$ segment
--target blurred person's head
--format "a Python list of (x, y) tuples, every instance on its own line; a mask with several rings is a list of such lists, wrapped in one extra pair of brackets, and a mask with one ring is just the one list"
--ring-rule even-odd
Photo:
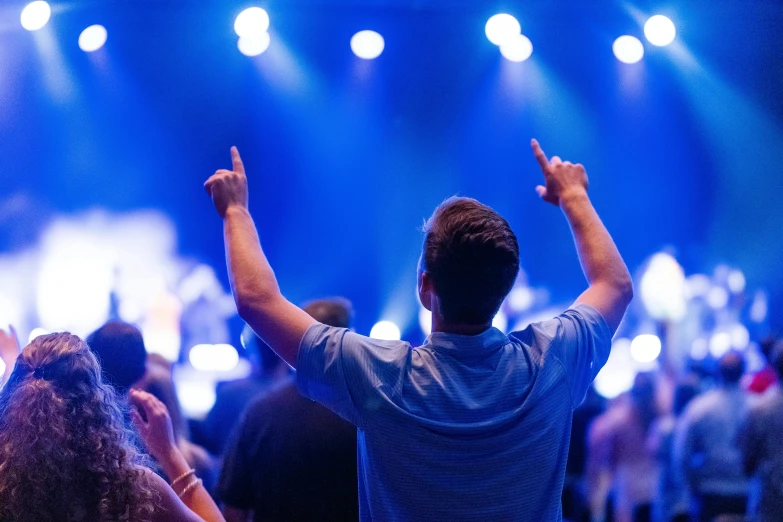
[(674, 393), (672, 411), (675, 416), (680, 416), (692, 399), (696, 397), (700, 392), (700, 388), (698, 378), (694, 375), (688, 375), (675, 388)]
[(760, 341), (760, 350), (762, 354), (766, 361), (770, 364), (775, 346), (779, 340), (774, 336), (768, 336)]
[(308, 303), (303, 307), (304, 311), (317, 321), (326, 325), (341, 328), (351, 328), (352, 324), (353, 315), (351, 303), (346, 299), (338, 297), (337, 298), (321, 299), (312, 301)]
[(658, 416), (658, 412), (656, 390), (656, 376), (651, 372), (640, 372), (635, 376), (634, 383), (630, 391), (630, 397), (633, 404), (638, 415), (644, 431), (647, 431)]
[(147, 519), (153, 511), (152, 494), (143, 469), (144, 460), (132, 442), (133, 436), (126, 426), (114, 389), (103, 382), (99, 363), (85, 342), (68, 332), (38, 336), (22, 351), (5, 387), (0, 392), (0, 519), (19, 522), (50, 520), (88, 520), (103, 521)]
[(770, 363), (775, 371), (779, 379), (783, 382), (783, 340), (777, 342), (770, 352)]
[(738, 384), (744, 374), (745, 368), (745, 363), (744, 358), (741, 353), (734, 351), (730, 351), (721, 357), (718, 362), (718, 375), (722, 383), (729, 385), (733, 385)]
[(451, 197), (438, 206), (424, 227), (425, 235), (419, 267), (419, 296), (423, 306), (432, 312), (434, 318), (448, 325), (471, 326), (489, 326), (515, 281), (519, 268), (519, 251), (517, 239), (506, 220), (491, 208), (473, 199), (458, 197)]
[(145, 374), (147, 355), (141, 331), (133, 325), (117, 321), (110, 321), (87, 337), (87, 342), (90, 348), (97, 357), (101, 367), (104, 381), (114, 386), (120, 394), (125, 394)]

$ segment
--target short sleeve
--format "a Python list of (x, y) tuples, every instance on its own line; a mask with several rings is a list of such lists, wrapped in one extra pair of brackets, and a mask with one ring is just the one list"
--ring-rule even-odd
[(252, 425), (253, 420), (251, 415), (246, 414), (238, 426), (234, 429), (227, 446), (217, 488), (217, 496), (228, 506), (239, 509), (252, 509), (254, 505), (253, 474), (253, 467), (256, 460), (250, 457), (250, 439), (254, 431)]
[(583, 400), (589, 387), (608, 359), (611, 350), (612, 334), (605, 320), (597, 310), (587, 304), (577, 304), (556, 318), (537, 324), (538, 328), (551, 337), (552, 341), (549, 351), (562, 362), (571, 391), (572, 405), (575, 409)]
[(402, 377), (405, 367), (409, 360), (410, 346), (402, 341), (384, 341), (368, 338), (346, 329), (332, 327), (317, 323), (307, 330), (301, 342), (297, 362), (297, 383), (301, 394), (323, 405), (358, 427), (362, 427), (365, 416), (379, 410), (384, 402), (393, 401), (393, 396), (401, 390)]

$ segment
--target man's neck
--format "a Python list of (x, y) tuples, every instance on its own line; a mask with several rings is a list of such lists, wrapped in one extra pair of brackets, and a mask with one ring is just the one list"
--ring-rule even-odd
[(438, 332), (471, 336), (480, 334), (491, 328), (491, 322), (479, 325), (455, 324), (445, 322), (433, 316), (432, 328), (432, 332)]

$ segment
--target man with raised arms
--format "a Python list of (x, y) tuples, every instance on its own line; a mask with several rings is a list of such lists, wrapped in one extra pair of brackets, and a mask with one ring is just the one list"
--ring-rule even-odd
[(543, 200), (561, 208), (571, 227), (582, 266), (589, 285), (572, 306), (560, 316), (505, 335), (490, 324), (514, 282), (520, 265), (517, 239), (504, 218), (474, 199), (452, 197), (439, 206), (427, 222), (418, 272), (418, 292), (422, 305), (432, 312), (432, 332), (423, 346), (413, 347), (406, 342), (373, 340), (346, 329), (324, 326), (284, 298), (264, 254), (248, 206), (247, 177), (237, 149), (232, 147), (233, 170), (219, 170), (204, 184), (223, 222), (231, 285), (240, 315), (283, 359), (296, 369), (300, 393), (322, 404), (357, 426), (360, 512), (361, 520), (404, 521), (514, 520), (536, 522), (562, 520), (560, 504), (573, 411), (610, 354), (611, 340), (633, 295), (630, 275), (617, 249), (588, 198), (588, 181), (584, 166), (547, 157), (534, 139), (531, 144), (546, 183), (535, 188)]

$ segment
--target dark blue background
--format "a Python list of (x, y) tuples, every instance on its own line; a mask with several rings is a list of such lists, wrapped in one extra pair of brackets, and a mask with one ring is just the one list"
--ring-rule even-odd
[[(201, 185), (215, 169), (230, 167), (229, 145), (238, 145), (249, 173), (252, 208), (264, 245), (285, 293), (294, 301), (340, 293), (355, 302), (358, 330), (365, 331), (382, 316), (415, 325), (415, 269), (421, 237), (418, 228), (440, 200), (455, 193), (479, 198), (506, 216), (519, 236), (524, 267), (533, 285), (549, 287), (557, 301), (577, 296), (584, 284), (565, 221), (557, 210), (540, 202), (533, 191), (540, 175), (529, 151), (529, 138), (538, 137), (548, 152), (587, 165), (594, 201), (632, 270), (657, 249), (671, 245), (690, 274), (726, 261), (745, 270), (750, 288), (767, 287), (779, 304), (783, 295), (783, 207), (779, 202), (783, 189), (783, 2), (762, 0), (678, 1), (660, 3), (595, 1), (472, 2), (430, 1), (387, 2), (308, 0), (258, 2), (271, 14), (271, 49), (254, 59), (238, 53), (232, 20), (249, 3), (228, 1), (101, 1), (53, 3), (54, 16), (45, 30), (29, 34), (18, 25), (22, 2), (5, 2), (0, 11), (0, 251), (11, 251), (32, 243), (50, 215), (104, 206), (117, 212), (152, 207), (166, 212), (178, 226), (180, 250), (220, 268), (224, 264), (220, 223)], [(645, 43), (645, 60), (632, 66), (619, 63), (610, 51), (613, 39), (624, 33), (644, 39), (640, 22), (655, 12), (670, 15), (679, 29), (676, 43), (662, 50)], [(486, 18), (502, 10), (516, 15), (534, 45), (533, 58), (521, 64), (506, 62), (484, 36)], [(352, 56), (348, 43), (354, 31), (371, 28), (384, 34), (387, 47), (379, 59), (367, 63)], [(80, 51), (76, 42), (83, 27), (103, 23), (109, 34), (106, 46), (92, 55)]]

